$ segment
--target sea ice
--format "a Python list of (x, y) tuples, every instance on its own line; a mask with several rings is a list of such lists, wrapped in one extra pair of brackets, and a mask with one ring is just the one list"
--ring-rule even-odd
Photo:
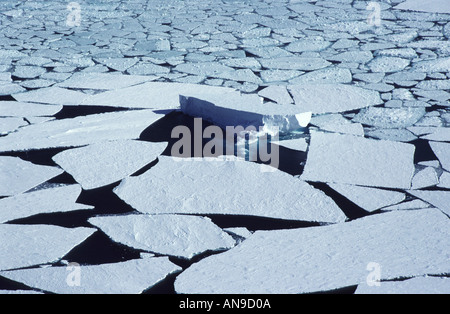
[(247, 228), (243, 227), (231, 227), (233, 228), (228, 228), (222, 229), (225, 231), (232, 234), (245, 239), (251, 236), (253, 233), (248, 230)]
[(396, 57), (378, 57), (371, 61), (368, 65), (372, 72), (379, 72), (388, 73), (401, 71), (407, 67), (410, 63), (410, 60)]
[(431, 205), (422, 201), (422, 200), (417, 199), (411, 201), (405, 202), (395, 205), (387, 207), (382, 208), (383, 211), (389, 211), (404, 210), (408, 210), (423, 209), (431, 207)]
[(366, 128), (365, 133), (366, 136), (382, 140), (387, 140), (401, 142), (411, 142), (417, 139), (417, 137), (409, 131), (405, 129), (381, 129), (367, 130)]
[(120, 140), (97, 143), (79, 148), (67, 150), (60, 153), (53, 157), (54, 161), (67, 172), (86, 190), (90, 190), (111, 184), (120, 180), (127, 176), (132, 174), (153, 161), (166, 149), (168, 143), (154, 143), (130, 140)]
[(303, 112), (311, 112), (314, 114), (318, 114), (344, 112), (380, 104), (383, 103), (378, 92), (367, 90), (353, 86), (337, 84), (303, 84), (301, 85), (296, 85), (288, 86), (288, 89), (293, 97), (296, 105)]
[(426, 113), (425, 108), (419, 107), (395, 108), (369, 107), (361, 110), (353, 119), (354, 122), (358, 122), (363, 124), (380, 128), (405, 128), (413, 125), (421, 119)]
[(429, 143), (433, 151), (439, 160), (442, 166), (445, 170), (450, 171), (450, 143), (430, 142)]
[(439, 179), (440, 182), (439, 183), (437, 186), (441, 188), (450, 189), (450, 173), (444, 171), (441, 175)]
[(140, 250), (148, 251), (160, 254), (186, 258), (189, 259), (206, 251), (215, 251), (224, 249), (228, 249), (234, 246), (235, 242), (232, 237), (223, 231), (208, 218), (203, 217), (180, 215), (128, 215), (124, 216), (111, 216), (90, 218), (89, 222), (107, 234), (112, 240)]
[(314, 83), (321, 84), (346, 83), (352, 83), (352, 75), (350, 70), (336, 67), (330, 67), (328, 68), (322, 69), (304, 74), (296, 78), (292, 79), (289, 83), (293, 85), (302, 84), (310, 84)]
[(62, 88), (54, 86), (54, 87), (45, 88), (17, 94), (13, 95), (14, 99), (20, 102), (28, 102), (48, 104), (61, 105), (77, 105), (85, 98), (89, 96), (81, 92)]
[(411, 181), (415, 170), (413, 161), (415, 149), (414, 145), (389, 141), (373, 140), (350, 135), (330, 134), (318, 132), (312, 132), (308, 156), (305, 168), (301, 178), (306, 181), (349, 184), (362, 186), (407, 189), (411, 188)]
[(149, 82), (143, 84), (126, 88), (108, 91), (89, 97), (82, 102), (82, 105), (104, 106), (134, 108), (169, 109), (179, 108), (180, 104), (180, 95), (199, 97), (203, 97), (211, 95), (215, 95), (226, 98), (225, 94), (236, 93), (236, 89), (204, 85), (177, 83)]
[(22, 118), (12, 117), (8, 117), (6, 118), (0, 118), (0, 135), (4, 135), (14, 131), (20, 128), (20, 127), (28, 125), (28, 123)]
[(426, 1), (420, 0), (406, 0), (406, 1), (396, 6), (395, 9), (406, 10), (426, 12), (435, 13), (450, 13), (450, 8), (447, 0), (430, 0)]
[(18, 151), (62, 147), (74, 147), (107, 141), (129, 139), (137, 139), (144, 130), (150, 125), (160, 119), (162, 115), (149, 110), (133, 110), (135, 111), (117, 112), (91, 115), (78, 117), (70, 119), (54, 120), (25, 127), (16, 132), (0, 138), (0, 151), (4, 152), (9, 151)]
[[(76, 275), (76, 267), (71, 265), (54, 267), (28, 269), (0, 272), (1, 276), (24, 284), (37, 289), (60, 294), (139, 294), (150, 288), (172, 273), (178, 272), (182, 269), (170, 262), (167, 257), (157, 257), (131, 260), (112, 264), (90, 265), (85, 265), (79, 266), (79, 286)], [(73, 277), (69, 276), (73, 273)]]
[(450, 72), (450, 57), (446, 57), (444, 58), (440, 58), (433, 60), (428, 60), (416, 62), (413, 67), (415, 71), (420, 71), (429, 73), (446, 72)]
[(0, 242), (0, 251), (9, 253), (0, 255), (0, 270), (5, 270), (14, 269), (55, 262), (59, 260), (71, 250), (85, 240), (94, 233), (97, 229), (85, 228), (65, 228), (49, 225), (22, 225), (0, 224), (0, 239), (5, 239)]
[(45, 116), (51, 116), (57, 113), (62, 109), (63, 105), (45, 105), (33, 103), (27, 103), (12, 101), (0, 101), (0, 117), (25, 117), (38, 116), (36, 117)]
[[(380, 276), (381, 280), (424, 275), (448, 273), (450, 269), (448, 248), (450, 244), (450, 230), (447, 217), (434, 208), (415, 211), (400, 211), (373, 215), (346, 223), (320, 227), (273, 231), (258, 231), (238, 246), (224, 253), (208, 257), (193, 265), (178, 276), (175, 282), (175, 290), (179, 293), (213, 293), (217, 294), (230, 293), (246, 294), (303, 293), (333, 290), (366, 282), (374, 265), (381, 267)], [(410, 236), (414, 229), (414, 237)]]
[(16, 157), (0, 156), (0, 182), (2, 183), (0, 186), (0, 196), (10, 196), (25, 192), (38, 185), (56, 176), (60, 175), (63, 171), (60, 169), (55, 167), (43, 166), (34, 164)]
[(305, 138), (301, 138), (297, 139), (285, 140), (277, 142), (271, 142), (292, 150), (294, 150), (306, 152), (308, 148), (308, 144)]
[(0, 199), (0, 221), (1, 223), (21, 218), (24, 218), (39, 214), (45, 213), (66, 212), (71, 211), (92, 209), (92, 206), (76, 203), (76, 201), (81, 192), (81, 187), (77, 185), (68, 185), (59, 187), (40, 190), (16, 195), (8, 198)]
[(412, 189), (415, 190), (433, 186), (438, 185), (439, 181), (436, 171), (433, 167), (426, 167), (415, 174), (412, 181)]
[(331, 65), (331, 63), (321, 58), (308, 58), (295, 56), (289, 57), (278, 57), (267, 59), (257, 59), (264, 68), (272, 69), (287, 70), (292, 70), (311, 71), (321, 69)]
[(126, 178), (114, 191), (118, 196), (138, 211), (151, 214), (177, 213), (182, 214), (213, 214), (258, 216), (292, 220), (328, 222), (341, 222), (346, 220), (345, 216), (336, 204), (325, 194), (306, 183), (280, 171), (270, 172), (262, 172), (259, 164), (239, 160), (233, 161), (225, 161), (219, 158), (189, 159), (182, 159), (161, 156), (157, 165), (142, 175), (135, 177)]
[(292, 104), (293, 100), (286, 88), (285, 86), (277, 86), (274, 85), (267, 87), (257, 93), (261, 96), (276, 102), (280, 104)]
[(59, 87), (75, 89), (84, 89), (107, 90), (114, 90), (131, 86), (136, 85), (156, 79), (157, 77), (148, 76), (128, 75), (118, 75), (107, 73), (76, 73), (67, 80), (56, 85)]
[(356, 186), (352, 185), (340, 184), (329, 184), (330, 187), (345, 197), (349, 200), (370, 213), (384, 207), (392, 205), (397, 204), (405, 200), (406, 196), (404, 193), (380, 189)]
[(400, 281), (384, 281), (378, 286), (374, 285), (370, 286), (366, 284), (360, 284), (354, 294), (395, 294), (399, 295), (412, 294), (420, 295), (429, 294), (433, 295), (442, 294), (450, 294), (450, 278), (428, 277), (419, 277)]
[(425, 190), (409, 190), (408, 193), (432, 205), (441, 210), (446, 214), (450, 216), (450, 191), (446, 191), (432, 190), (431, 191)]

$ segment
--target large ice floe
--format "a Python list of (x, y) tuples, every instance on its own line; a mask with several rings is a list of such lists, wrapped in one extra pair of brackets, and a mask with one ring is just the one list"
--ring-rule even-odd
[(138, 139), (140, 134), (150, 125), (164, 116), (149, 110), (135, 110), (137, 111), (117, 112), (100, 114), (96, 114), (68, 119), (56, 120), (28, 126), (16, 132), (0, 138), (0, 152), (30, 150), (63, 147), (74, 147), (113, 140)]
[(414, 172), (414, 155), (415, 149), (414, 145), (390, 141), (373, 140), (351, 135), (329, 134), (313, 131), (305, 168), (301, 178), (306, 181), (349, 184), (373, 187), (380, 187), (402, 189), (410, 189)]
[(93, 209), (93, 207), (75, 202), (81, 193), (81, 187), (78, 185), (68, 185), (44, 189), (16, 195), (8, 198), (0, 199), (0, 222), (5, 222), (21, 218), (29, 217), (34, 215), (46, 213), (64, 212), (80, 210), (86, 210)]
[(393, 212), (370, 216), (347, 223), (327, 226), (290, 230), (268, 231), (258, 231), (238, 246), (225, 253), (209, 257), (193, 265), (177, 277), (175, 284), (176, 292), (183, 293), (303, 293), (325, 291), (356, 285), (372, 284), (370, 266), (380, 265), (380, 280), (392, 279), (425, 275), (449, 273), (450, 269), (448, 248), (450, 244), (448, 222), (448, 217), (433, 208), (424, 210)]
[(4, 270), (15, 269), (55, 262), (59, 260), (70, 251), (85, 240), (94, 233), (97, 229), (85, 228), (65, 228), (48, 225), (22, 225), (0, 224), (0, 231), (1, 239), (9, 239), (6, 241), (0, 241), (0, 251), (8, 253), (0, 255), (0, 270)]
[(314, 188), (305, 182), (280, 171), (268, 172), (261, 171), (260, 165), (239, 160), (227, 161), (220, 158), (195, 159), (186, 159), (161, 156), (157, 165), (145, 173), (137, 177), (126, 178), (114, 191), (122, 199), (140, 212), (152, 214), (176, 213), (181, 214), (213, 214), (258, 216), (283, 219), (333, 223), (345, 221), (346, 217), (334, 201), (321, 191)]
[(127, 215), (125, 216), (116, 216), (96, 217), (89, 219), (90, 223), (99, 228), (113, 239), (113, 240), (137, 249), (143, 250), (165, 255), (169, 255), (178, 257), (191, 258), (196, 255), (208, 251), (228, 249), (234, 246), (235, 242), (228, 234), (211, 222), (209, 218), (181, 215)]
[(167, 143), (153, 143), (131, 140), (122, 140), (118, 141), (103, 142), (69, 150), (59, 153), (52, 158), (60, 167), (73, 176), (76, 181), (86, 190), (94, 189), (100, 187), (111, 184), (122, 179), (127, 176), (132, 174), (145, 166), (154, 160), (165, 150)]
[(25, 192), (54, 177), (59, 175), (64, 172), (56, 167), (45, 166), (37, 165), (27, 161), (25, 161), (17, 157), (0, 156), (0, 196), (10, 196)]
[(159, 257), (157, 258), (145, 258), (110, 264), (92, 265), (84, 265), (70, 264), (67, 266), (57, 266), (42, 268), (37, 268), (0, 272), (0, 276), (22, 283), (30, 287), (48, 292), (64, 294), (139, 294), (150, 288), (171, 274), (181, 270), (179, 267), (169, 261), (167, 257)]

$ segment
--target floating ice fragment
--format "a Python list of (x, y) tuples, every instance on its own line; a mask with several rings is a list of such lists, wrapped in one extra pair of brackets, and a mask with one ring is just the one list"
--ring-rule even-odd
[(388, 141), (373, 140), (350, 135), (328, 134), (313, 131), (306, 166), (301, 177), (303, 180), (317, 182), (339, 183), (364, 186), (409, 189), (414, 172), (414, 155), (415, 149), (414, 145)]
[(433, 151), (439, 160), (442, 166), (445, 170), (450, 171), (450, 143), (431, 142), (429, 143)]
[(232, 228), (228, 228), (222, 229), (225, 231), (232, 234), (245, 239), (251, 236), (253, 233), (248, 230), (247, 228), (243, 227), (234, 227)]
[(423, 209), (431, 207), (431, 205), (422, 201), (423, 200), (416, 199), (416, 200), (405, 202), (395, 205), (387, 207), (382, 208), (383, 211), (387, 211), (406, 210), (410, 210)]
[(137, 110), (135, 111), (117, 112), (84, 116), (71, 119), (54, 120), (38, 124), (31, 125), (21, 129), (4, 137), (0, 137), (0, 151), (4, 152), (9, 151), (17, 151), (63, 147), (74, 147), (107, 141), (129, 139), (137, 139), (146, 128), (162, 117), (162, 115), (149, 110)]
[(292, 98), (288, 92), (285, 86), (277, 86), (273, 85), (265, 88), (259, 92), (257, 94), (261, 96), (276, 102), (280, 104), (290, 104), (294, 103)]
[(57, 187), (20, 194), (8, 198), (0, 199), (0, 222), (5, 222), (21, 218), (29, 217), (37, 214), (48, 213), (63, 212), (92, 209), (92, 206), (75, 203), (81, 192), (81, 187), (77, 185), (69, 185), (67, 186)]
[(411, 142), (417, 139), (418, 138), (409, 131), (405, 129), (376, 129), (374, 130), (366, 130), (365, 133), (366, 136), (382, 140), (387, 140), (401, 142)]
[(315, 189), (305, 182), (280, 171), (270, 172), (262, 172), (258, 164), (237, 160), (233, 161), (226, 161), (212, 158), (182, 159), (161, 156), (157, 165), (139, 177), (127, 177), (114, 191), (118, 196), (140, 212), (154, 214), (174, 213), (185, 214), (214, 214), (258, 216), (292, 220), (331, 222), (341, 222), (345, 220), (345, 216), (333, 201), (321, 191)]
[(85, 98), (89, 96), (79, 91), (75, 91), (54, 86), (54, 87), (45, 88), (31, 91), (24, 93), (14, 94), (13, 96), (17, 101), (22, 102), (30, 102), (47, 104), (64, 105), (77, 105)]
[(369, 212), (375, 211), (381, 208), (399, 203), (405, 200), (406, 196), (404, 193), (386, 190), (356, 186), (343, 184), (329, 184), (330, 187), (360, 207)]
[(130, 140), (115, 141), (96, 143), (88, 146), (67, 150), (56, 155), (52, 158), (57, 164), (67, 172), (86, 190), (93, 189), (111, 184), (120, 180), (142, 168), (154, 160), (163, 152), (168, 143), (154, 143)]
[(307, 84), (318, 83), (316, 84), (348, 83), (352, 82), (352, 75), (350, 70), (336, 67), (331, 67), (323, 69), (307, 73), (300, 76), (291, 80), (290, 79), (290, 84), (294, 85), (299, 84)]
[[(274, 231), (258, 231), (238, 246), (224, 253), (206, 258), (191, 266), (176, 278), (175, 289), (178, 293), (237, 293), (241, 294), (302, 293), (332, 290), (365, 282), (370, 274), (366, 267), (371, 263), (376, 263), (381, 266), (380, 276), (381, 280), (405, 277), (447, 273), (450, 269), (448, 251), (450, 243), (450, 231), (447, 217), (435, 209), (393, 212), (374, 215), (346, 223), (320, 227)], [(414, 237), (411, 237), (411, 230), (414, 230)]]
[(441, 188), (450, 189), (450, 173), (444, 171), (440, 177), (439, 180), (440, 181), (438, 185), (437, 186)]
[(439, 209), (446, 214), (450, 216), (450, 191), (444, 191), (434, 190), (430, 191), (426, 190), (409, 190), (408, 193), (434, 206)]
[(0, 196), (10, 196), (25, 192), (38, 185), (62, 173), (61, 169), (54, 167), (36, 165), (32, 163), (23, 160), (17, 157), (2, 156), (0, 159)]
[(12, 101), (0, 101), (0, 116), (7, 117), (25, 117), (38, 116), (36, 117), (45, 116), (51, 116), (57, 113), (62, 109), (63, 105), (45, 105), (33, 103), (27, 103)]
[(116, 75), (108, 73), (76, 73), (67, 80), (57, 85), (59, 87), (69, 88), (76, 89), (85, 89), (108, 90), (113, 90), (127, 87), (140, 84), (146, 82), (156, 79), (157, 77), (148, 76), (128, 75)]
[(344, 112), (376, 105), (383, 103), (378, 92), (364, 89), (353, 86), (337, 84), (304, 84), (298, 85), (287, 86), (294, 99), (296, 106), (304, 112), (311, 112), (314, 114), (318, 114)]
[(433, 186), (437, 185), (439, 182), (439, 180), (435, 169), (431, 167), (427, 167), (415, 174), (412, 181), (412, 189), (415, 190)]
[(24, 119), (20, 118), (13, 117), (10, 117), (6, 118), (0, 118), (0, 135), (4, 135), (14, 131), (20, 128), (20, 127), (28, 125), (28, 124)]
[(331, 65), (331, 63), (321, 58), (309, 58), (294, 56), (290, 57), (277, 57), (269, 59), (260, 59), (258, 60), (263, 67), (270, 69), (298, 70), (305, 71), (311, 71), (321, 69)]
[(189, 259), (206, 251), (215, 251), (223, 249), (229, 249), (235, 245), (235, 241), (217, 226), (208, 218), (194, 216), (178, 215), (128, 215), (126, 216), (111, 216), (90, 218), (89, 222), (100, 229), (115, 241), (140, 250), (148, 251), (160, 254), (181, 257)]
[[(162, 280), (170, 274), (180, 271), (179, 267), (169, 261), (167, 257), (158, 257), (133, 260), (111, 264), (93, 265), (82, 265), (78, 270), (79, 277), (75, 276), (76, 266), (72, 266), (54, 267), (29, 269), (1, 272), (0, 275), (11, 280), (13, 280), (41, 290), (62, 294), (138, 294), (153, 286)], [(73, 278), (69, 275), (74, 274)]]
[(402, 71), (404, 69), (410, 64), (410, 60), (396, 57), (377, 57), (368, 65), (372, 72), (381, 72), (386, 73)]
[(361, 110), (353, 119), (354, 122), (358, 122), (366, 125), (373, 126), (381, 128), (405, 128), (413, 125), (421, 119), (426, 113), (425, 108), (420, 107), (394, 108), (369, 107)]
[(287, 140), (276, 142), (271, 142), (292, 150), (294, 150), (306, 152), (308, 148), (308, 143), (307, 143), (305, 138), (301, 138), (297, 139)]
[(426, 12), (435, 13), (450, 13), (450, 8), (447, 0), (430, 0), (426, 1), (420, 0), (406, 0), (406, 1), (396, 6), (395, 9), (406, 10)]
[[(93, 234), (97, 230), (88, 228), (65, 228), (48, 225), (22, 225), (0, 224), (0, 238), (5, 240), (0, 241), (0, 251), (9, 253), (0, 255), (0, 270), (14, 269), (55, 262), (60, 259), (71, 250)], [(4, 276), (3, 272), (0, 276)]]

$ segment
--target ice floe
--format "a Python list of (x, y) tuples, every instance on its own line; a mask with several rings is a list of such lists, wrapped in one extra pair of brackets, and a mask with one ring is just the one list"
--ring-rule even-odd
[(0, 182), (3, 182), (0, 186), (0, 196), (10, 196), (25, 192), (50, 179), (59, 175), (63, 172), (61, 169), (54, 167), (37, 165), (27, 161), (25, 161), (17, 157), (0, 156)]
[(438, 158), (442, 166), (445, 170), (450, 171), (450, 143), (430, 142), (430, 145), (433, 151)]
[(0, 256), (0, 270), (4, 270), (15, 269), (37, 265), (56, 262), (60, 259), (75, 247), (81, 243), (96, 231), (96, 229), (86, 228), (65, 228), (48, 225), (20, 225), (0, 224), (0, 231), (1, 239), (8, 239), (0, 242), (0, 248), (2, 252), (9, 252)]
[(353, 119), (354, 122), (358, 122), (366, 125), (373, 126), (381, 128), (405, 128), (413, 125), (421, 119), (426, 113), (425, 109), (420, 107), (394, 108), (388, 108), (370, 107), (361, 110)]
[(163, 117), (149, 110), (134, 110), (136, 111), (118, 112), (83, 116), (70, 119), (54, 120), (25, 127), (16, 132), (0, 138), (0, 151), (18, 151), (62, 147), (74, 147), (101, 142), (114, 140), (133, 139), (137, 139), (144, 130), (153, 123)]
[(396, 9), (416, 11), (435, 13), (450, 13), (450, 9), (447, 0), (431, 0), (427, 1), (417, 0), (407, 0), (400, 4), (395, 7)]
[(0, 118), (0, 135), (4, 135), (12, 132), (15, 131), (21, 127), (29, 124), (22, 118), (10, 117), (6, 118)]
[(12, 101), (0, 101), (0, 116), (7, 117), (24, 117), (39, 116), (37, 117), (44, 116), (51, 116), (57, 113), (62, 109), (62, 105), (45, 105), (33, 103), (27, 103)]
[(382, 211), (387, 211), (406, 210), (412, 210), (423, 209), (431, 207), (431, 205), (418, 199), (410, 201), (409, 201), (394, 205), (382, 208)]
[(412, 279), (397, 281), (385, 281), (377, 285), (372, 285), (360, 284), (354, 294), (417, 294), (421, 295), (428, 294), (432, 295), (443, 294), (450, 294), (450, 278), (428, 277), (418, 277)]
[(84, 89), (107, 90), (114, 90), (131, 86), (136, 85), (156, 79), (157, 77), (146, 76), (130, 75), (116, 75), (108, 73), (76, 73), (67, 80), (56, 85), (59, 87), (75, 89)]
[(442, 188), (449, 189), (450, 189), (450, 173), (444, 171), (441, 175), (439, 179), (439, 184), (437, 186)]
[(314, 114), (335, 113), (349, 111), (376, 105), (383, 103), (378, 92), (367, 90), (353, 86), (337, 84), (303, 84), (301, 85), (296, 85), (288, 86), (288, 89), (293, 97), (296, 105), (305, 112), (311, 112)]
[(329, 184), (330, 187), (354, 203), (368, 212), (372, 212), (384, 207), (392, 205), (397, 204), (405, 200), (406, 196), (404, 193), (399, 192), (380, 189), (356, 186), (351, 185), (339, 184)]
[(137, 249), (165, 255), (181, 257), (189, 259), (197, 255), (207, 251), (214, 251), (228, 249), (235, 245), (235, 240), (212, 222), (209, 218), (193, 216), (179, 215), (128, 215), (126, 216), (111, 216), (90, 218), (89, 222), (100, 229), (115, 241)]
[(157, 165), (142, 175), (135, 177), (126, 178), (114, 191), (118, 196), (140, 212), (152, 214), (176, 213), (181, 214), (213, 214), (258, 216), (292, 220), (327, 222), (340, 222), (346, 220), (345, 216), (336, 204), (322, 192), (315, 189), (305, 182), (279, 171), (271, 172), (262, 172), (260, 166), (254, 163), (239, 161), (224, 161), (220, 159), (182, 159), (161, 156)]
[(86, 190), (93, 189), (114, 183), (135, 172), (142, 168), (154, 160), (166, 149), (168, 143), (152, 143), (140, 141), (128, 140), (122, 140), (97, 143), (84, 147), (67, 150), (54, 156), (53, 159), (57, 164), (67, 172)]
[(79, 210), (84, 210), (93, 209), (92, 206), (76, 203), (76, 201), (81, 192), (81, 187), (77, 185), (69, 185), (58, 187), (45, 189), (16, 195), (8, 198), (0, 199), (0, 221), (1, 223), (17, 219), (28, 217), (39, 214), (46, 213), (65, 212)]
[(150, 288), (171, 274), (181, 270), (179, 267), (169, 261), (167, 257), (159, 257), (157, 258), (148, 258), (132, 260), (112, 264), (90, 265), (77, 265), (71, 264), (64, 266), (18, 270), (1, 272), (0, 276), (19, 282), (36, 289), (61, 294), (139, 294)]
[(53, 87), (44, 88), (23, 93), (15, 94), (13, 96), (17, 101), (22, 102), (30, 102), (47, 104), (62, 105), (78, 105), (82, 100), (88, 96), (81, 92), (53, 86)]
[(440, 127), (436, 128), (430, 129), (430, 133), (426, 135), (421, 137), (423, 139), (432, 141), (445, 142), (450, 142), (450, 127)]
[[(449, 238), (448, 217), (434, 209), (393, 212), (370, 216), (347, 223), (321, 227), (274, 231), (258, 231), (238, 246), (222, 254), (206, 258), (190, 267), (177, 277), (174, 287), (178, 293), (302, 293), (333, 290), (339, 288), (366, 283), (371, 274), (371, 264), (380, 266), (380, 280), (434, 274), (440, 274), (449, 272), (448, 254)], [(410, 236), (414, 229), (414, 237)]]
[(339, 183), (364, 186), (409, 189), (414, 172), (414, 157), (415, 147), (410, 144), (368, 139), (351, 135), (329, 134), (318, 132), (313, 132), (305, 169), (301, 177), (303, 180), (316, 182)]
[(434, 190), (430, 191), (426, 190), (409, 190), (408, 193), (434, 206), (439, 209), (443, 212), (450, 216), (450, 191), (444, 191)]
[(413, 178), (412, 183), (412, 189), (417, 190), (415, 189), (420, 189), (437, 185), (439, 183), (439, 179), (435, 169), (432, 167), (427, 167), (417, 172)]

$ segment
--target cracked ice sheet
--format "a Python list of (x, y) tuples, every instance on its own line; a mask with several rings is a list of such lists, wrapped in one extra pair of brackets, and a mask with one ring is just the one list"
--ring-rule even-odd
[(65, 81), (56, 85), (59, 87), (77, 89), (84, 89), (107, 90), (114, 90), (124, 88), (131, 86), (136, 85), (153, 80), (159, 77), (146, 76), (130, 75), (118, 75), (107, 73), (75, 73), (72, 77)]
[(58, 154), (52, 158), (55, 162), (75, 179), (86, 191), (108, 185), (121, 180), (125, 177), (132, 174), (153, 161), (166, 149), (168, 143), (154, 143), (130, 140), (115, 141), (96, 143), (88, 146), (67, 150)]
[[(258, 231), (238, 246), (224, 253), (206, 258), (190, 267), (177, 277), (174, 287), (178, 293), (237, 293), (241, 294), (302, 293), (333, 290), (366, 282), (368, 264), (374, 262), (382, 267), (381, 280), (412, 276), (448, 273), (450, 269), (448, 248), (450, 244), (450, 231), (448, 218), (436, 209), (427, 210), (392, 212), (369, 216), (346, 223), (320, 227), (273, 231)], [(411, 237), (411, 230), (415, 230), (414, 237)]]
[(450, 278), (428, 277), (418, 277), (401, 281), (389, 281), (381, 282), (379, 286), (371, 286), (364, 284), (359, 285), (354, 294), (421, 294), (419, 295), (430, 294), (434, 295), (439, 294), (450, 294)]
[(334, 201), (323, 193), (304, 182), (278, 170), (271, 172), (262, 172), (260, 166), (254, 163), (239, 160), (233, 161), (225, 161), (221, 158), (183, 159), (161, 156), (157, 165), (138, 177), (130, 177), (125, 179), (114, 191), (120, 198), (142, 213), (157, 214), (212, 214), (257, 216), (283, 219), (333, 223), (346, 221), (346, 217)]
[(298, 106), (289, 104), (275, 105), (261, 102), (263, 101), (257, 94), (249, 94), (231, 93), (226, 95), (214, 95), (204, 98), (200, 98), (180, 96), (181, 109), (183, 113), (195, 117), (200, 117), (223, 128), (230, 126), (255, 127), (263, 127), (265, 132), (275, 134), (279, 132), (287, 132), (295, 130), (308, 125), (311, 118), (311, 113), (304, 111)]
[(55, 167), (37, 165), (23, 160), (17, 157), (12, 157), (4, 156), (0, 158), (0, 196), (10, 196), (25, 192), (48, 180), (57, 176), (64, 172), (60, 169)]
[(406, 1), (396, 6), (395, 9), (406, 10), (426, 12), (433, 13), (450, 13), (450, 8), (448, 0), (426, 0), (428, 1), (420, 0), (406, 0)]
[(167, 257), (157, 257), (131, 260), (112, 264), (92, 265), (86, 265), (80, 266), (81, 278), (80, 286), (67, 284), (68, 276), (69, 272), (67, 267), (53, 267), (29, 269), (1, 272), (0, 276), (19, 282), (31, 287), (42, 290), (60, 294), (139, 294), (158, 283), (169, 275), (176, 272), (181, 271), (181, 268), (170, 262)]
[(427, 134), (426, 136), (422, 136), (421, 138), (426, 140), (442, 142), (450, 142), (450, 127), (439, 127), (432, 129), (432, 130), (431, 134)]
[(81, 187), (77, 185), (69, 185), (60, 187), (41, 190), (17, 195), (8, 198), (0, 199), (0, 222), (5, 222), (21, 218), (29, 217), (35, 215), (45, 213), (65, 212), (79, 210), (84, 210), (93, 209), (93, 207), (91, 206), (75, 203), (81, 192)]
[(382, 187), (400, 189), (410, 189), (411, 181), (415, 171), (414, 162), (414, 155), (415, 149), (414, 145), (388, 141), (367, 139), (350, 135), (329, 134), (313, 131), (306, 164), (301, 179), (314, 182), (339, 183), (375, 187)]
[(379, 189), (363, 187), (341, 184), (329, 184), (330, 187), (360, 207), (369, 212), (372, 212), (384, 207), (392, 205), (397, 204), (405, 200), (406, 196), (404, 193)]
[(14, 99), (20, 102), (29, 102), (46, 104), (61, 105), (78, 105), (84, 98), (88, 97), (88, 95), (78, 91), (75, 91), (53, 86), (55, 87), (44, 88), (23, 93), (16, 94), (12, 95)]
[(192, 84), (176, 83), (149, 82), (143, 84), (126, 88), (106, 92), (91, 96), (83, 101), (80, 105), (108, 106), (115, 107), (161, 109), (174, 109), (179, 108), (180, 104), (179, 97), (182, 95), (196, 97), (201, 97), (211, 95), (223, 95), (220, 97), (227, 97), (226, 95), (233, 93), (237, 93), (236, 89), (212, 86)]
[(425, 108), (420, 107), (416, 108), (412, 107), (404, 108), (388, 108), (370, 107), (362, 110), (353, 118), (353, 122), (358, 122), (366, 125), (373, 126), (380, 128), (405, 128), (413, 125), (421, 119), (426, 113)]
[(2, 135), (10, 133), (14, 131), (15, 131), (21, 127), (28, 125), (28, 124), (23, 118), (9, 117), (7, 118), (0, 118), (0, 135)]
[(315, 114), (336, 113), (349, 111), (381, 104), (382, 102), (378, 92), (364, 89), (358, 87), (338, 84), (312, 84), (310, 85), (296, 85), (288, 86), (288, 89), (291, 93), (296, 104), (302, 112), (311, 112)]
[(439, 209), (446, 214), (450, 216), (450, 191), (444, 191), (434, 190), (430, 191), (426, 190), (409, 190), (408, 193), (434, 206)]
[(0, 270), (14, 269), (55, 262), (59, 260), (71, 250), (85, 240), (94, 233), (97, 229), (85, 228), (65, 228), (48, 225), (20, 225), (0, 224), (0, 251), (9, 253), (0, 255)]
[(232, 248), (235, 244), (233, 238), (213, 223), (209, 218), (193, 216), (177, 215), (129, 215), (125, 216), (111, 216), (90, 218), (88, 222), (97, 227), (109, 236), (113, 241), (118, 242), (133, 248), (160, 254), (186, 258), (190, 259), (197, 255), (207, 251), (214, 251)]
[(129, 139), (137, 139), (144, 130), (156, 121), (163, 117), (163, 115), (157, 114), (150, 110), (134, 110), (136, 111), (117, 112), (84, 116), (71, 119), (55, 120), (29, 126), (23, 128), (16, 132), (0, 138), (0, 151), (4, 152), (9, 151), (19, 151), (63, 147), (74, 147), (107, 141)]
[(0, 101), (0, 116), (7, 117), (20, 117), (47, 116), (51, 116), (59, 112), (63, 107), (62, 105), (45, 105), (33, 103), (27, 103), (12, 101)]
[(442, 166), (445, 170), (450, 171), (450, 143), (430, 142), (429, 143), (433, 151), (439, 160)]

